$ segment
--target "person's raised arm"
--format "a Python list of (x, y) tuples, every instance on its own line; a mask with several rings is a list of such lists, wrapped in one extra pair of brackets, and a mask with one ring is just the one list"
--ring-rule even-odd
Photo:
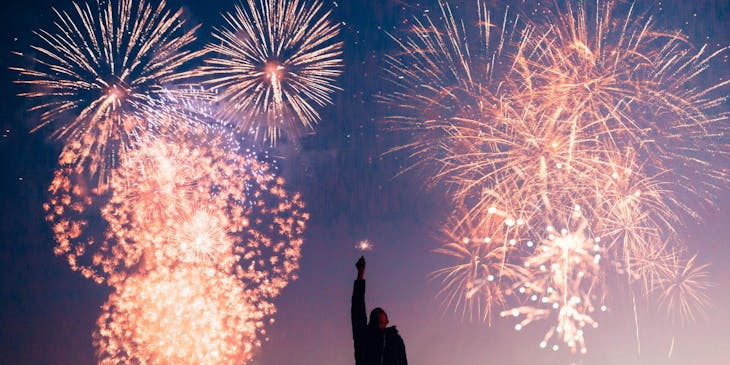
[(364, 257), (362, 255), (356, 263), (356, 267), (358, 272), (357, 279), (360, 280), (364, 280), (364, 275), (366, 263)]
[(351, 318), (355, 351), (356, 364), (362, 364), (364, 353), (364, 347), (363, 349), (367, 328), (367, 321), (365, 304), (364, 300), (365, 290), (365, 282), (364, 278), (365, 264), (365, 259), (361, 256), (356, 264), (357, 272), (357, 278), (354, 283), (351, 306)]

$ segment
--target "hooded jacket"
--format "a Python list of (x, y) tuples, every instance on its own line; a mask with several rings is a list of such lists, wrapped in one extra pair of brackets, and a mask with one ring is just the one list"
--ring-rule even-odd
[(403, 340), (394, 326), (381, 330), (375, 326), (368, 326), (364, 299), (365, 291), (365, 280), (357, 279), (354, 284), (352, 297), (351, 316), (355, 353), (356, 365), (407, 365), (405, 346)]

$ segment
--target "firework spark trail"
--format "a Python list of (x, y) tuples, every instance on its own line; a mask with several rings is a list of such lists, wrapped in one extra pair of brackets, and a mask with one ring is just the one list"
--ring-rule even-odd
[[(557, 323), (544, 337), (541, 347), (553, 341), (563, 342), (574, 352), (587, 352), (582, 328), (596, 325), (594, 303), (608, 296), (606, 271), (623, 275), (631, 287), (638, 282), (645, 296), (658, 298), (683, 317), (703, 309), (707, 286), (703, 266), (696, 270), (691, 259), (683, 265), (672, 264), (671, 246), (677, 246), (677, 224), (683, 216), (698, 217), (693, 206), (678, 199), (682, 190), (704, 199), (703, 190), (717, 191), (730, 181), (724, 163), (710, 163), (706, 155), (727, 158), (728, 145), (715, 137), (723, 135), (728, 115), (722, 108), (727, 81), (699, 87), (700, 76), (727, 47), (713, 53), (702, 47), (697, 51), (681, 34), (656, 31), (652, 18), (634, 17), (633, 6), (626, 17), (618, 17), (612, 1), (599, 1), (594, 5), (548, 6), (544, 15), (526, 19), (523, 25), (505, 15), (501, 25), (491, 23), (491, 14), (477, 1), (479, 18), (472, 33), (445, 2), (440, 2), (442, 23), (416, 18), (405, 40), (392, 36), (401, 50), (386, 60), (395, 90), (381, 100), (395, 110), (387, 120), (394, 129), (408, 131), (416, 139), (392, 149), (412, 151), (413, 167), (434, 164), (437, 169), (434, 180), (448, 182), (458, 208), (452, 213), (440, 252), (459, 259), (461, 264), (435, 272), (443, 278), (445, 302), (465, 314), (477, 292), (485, 302), (501, 306), (510, 303), (504, 294), (513, 288), (495, 287), (480, 279), (479, 264), (493, 271), (493, 262), (524, 262), (526, 275), (513, 294), (518, 298), (528, 294), (531, 301), (546, 301), (502, 311), (502, 316), (525, 316), (517, 330), (536, 320), (556, 317)], [(508, 242), (515, 242), (513, 254), (499, 256), (499, 246), (473, 238), (469, 232), (479, 232), (478, 236), (499, 237), (506, 229), (494, 220), (523, 225)], [(476, 42), (468, 35), (479, 32)], [(554, 223), (564, 227), (557, 232)]]
[[(410, 30), (415, 36), (398, 42), (403, 52), (389, 58), (390, 75), (397, 90), (383, 101), (401, 109), (389, 119), (401, 128), (419, 134), (415, 141), (395, 149), (412, 149), (416, 165), (434, 161), (441, 168), (436, 177), (456, 184), (458, 201), (488, 186), (516, 178), (526, 189), (545, 190), (544, 182), (550, 180), (552, 171), (562, 169), (571, 172), (572, 186), (593, 185), (597, 179), (610, 180), (622, 166), (616, 166), (612, 160), (617, 156), (635, 155), (636, 161), (627, 161), (650, 187), (661, 187), (666, 205), (693, 214), (690, 207), (678, 200), (667, 186), (674, 183), (676, 159), (683, 156), (688, 164), (720, 179), (726, 175), (723, 165), (700, 160), (688, 152), (700, 153), (698, 146), (709, 145), (710, 152), (719, 151), (724, 155), (727, 146), (710, 142), (722, 131), (727, 115), (718, 108), (723, 98), (719, 91), (728, 83), (721, 83), (701, 90), (692, 83), (716, 55), (690, 54), (691, 47), (678, 36), (652, 31), (652, 23), (610, 21), (614, 10), (610, 2), (601, 2), (600, 21), (596, 21), (597, 30), (589, 32), (582, 28), (591, 22), (585, 9), (565, 14), (555, 10), (560, 21), (529, 21), (530, 27), (521, 27), (505, 20), (502, 31), (492, 31), (508, 39), (480, 39), (474, 43), (500, 46), (472, 52), (462, 23), (454, 17), (448, 4), (440, 3), (444, 24), (435, 24), (427, 16), (425, 25), (418, 18)], [(490, 13), (480, 13), (479, 27), (486, 35), (494, 24), (489, 23)], [(662, 130), (692, 129), (685, 142), (675, 133), (661, 138)], [(668, 216), (659, 218), (671, 225), (678, 215), (668, 208)], [(684, 154), (660, 153), (671, 148), (687, 149)], [(665, 120), (671, 125), (666, 128), (657, 127), (655, 120)], [(487, 70), (479, 77), (472, 77), (473, 70)], [(695, 174), (689, 173), (680, 180), (690, 181)], [(515, 54), (506, 54), (505, 47)], [(647, 190), (650, 196), (659, 195)]]
[(330, 94), (339, 88), (334, 83), (342, 71), (342, 42), (335, 41), (341, 25), (329, 21), (331, 10), (324, 10), (322, 2), (298, 0), (247, 0), (246, 4), (237, 5), (234, 12), (224, 14), (226, 26), (215, 30), (213, 37), (219, 42), (209, 44), (206, 48), (207, 53), (212, 55), (205, 59), (205, 65), (190, 75), (200, 79), (203, 84), (217, 91), (222, 109), (221, 117), (235, 124), (244, 132), (251, 131), (263, 140), (274, 144), (284, 134), (295, 137), (307, 131), (312, 131), (319, 118), (316, 106), (324, 106), (332, 102)]
[(53, 137), (64, 141), (67, 148), (75, 149), (77, 169), (88, 170), (88, 175), (97, 177), (102, 188), (108, 183), (110, 170), (124, 160), (124, 155), (138, 137), (153, 127), (154, 119), (147, 118), (152, 109), (149, 104), (153, 100), (162, 96), (165, 85), (175, 80), (179, 71), (198, 55), (189, 47), (195, 39), (196, 27), (188, 26), (180, 10), (174, 13), (168, 10), (164, 1), (154, 6), (143, 1), (123, 0), (86, 4), (74, 3), (74, 10), (70, 12), (53, 9), (56, 16), (55, 29), (34, 31), (40, 43), (31, 47), (35, 51), (31, 57), (34, 68), (11, 68), (21, 74), (17, 83), (26, 85), (32, 90), (19, 94), (32, 100), (34, 104), (30, 110), (40, 112), (40, 121), (33, 131), (54, 124)]

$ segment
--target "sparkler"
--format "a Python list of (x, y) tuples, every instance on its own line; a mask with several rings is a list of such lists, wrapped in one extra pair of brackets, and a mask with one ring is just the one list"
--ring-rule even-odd
[(223, 110), (222, 118), (233, 122), (244, 132), (251, 132), (274, 145), (283, 133), (295, 137), (305, 131), (312, 131), (319, 118), (316, 106), (323, 106), (331, 103), (331, 93), (339, 88), (333, 84), (342, 71), (342, 43), (335, 40), (340, 28), (339, 24), (329, 22), (330, 10), (324, 10), (322, 2), (298, 0), (247, 0), (246, 4), (237, 5), (234, 12), (224, 14), (226, 26), (215, 30), (213, 36), (217, 42), (207, 45), (206, 52), (215, 54), (205, 59), (206, 65), (196, 71), (194, 76), (202, 77), (202, 83), (216, 90)]
[(365, 239), (363, 240), (358, 241), (355, 247), (359, 250), (362, 251), (369, 251), (373, 249), (373, 245), (369, 240)]
[(31, 90), (20, 94), (35, 102), (29, 110), (40, 113), (40, 121), (34, 131), (50, 125), (55, 125), (52, 136), (65, 142), (65, 149), (73, 149), (74, 163), (79, 170), (88, 170), (89, 177), (98, 177), (100, 189), (109, 183), (110, 171), (126, 158), (125, 154), (133, 147), (139, 136), (154, 130), (157, 119), (151, 117), (154, 110), (150, 103), (166, 96), (165, 86), (178, 78), (180, 70), (196, 57), (196, 52), (190, 49), (197, 26), (187, 26), (181, 10), (174, 12), (167, 10), (164, 0), (153, 6), (144, 1), (123, 0), (86, 4), (74, 3), (74, 10), (70, 12), (53, 9), (56, 16), (55, 29), (35, 31), (40, 43), (32, 47), (32, 68), (11, 68), (21, 74), (17, 82), (28, 86)]

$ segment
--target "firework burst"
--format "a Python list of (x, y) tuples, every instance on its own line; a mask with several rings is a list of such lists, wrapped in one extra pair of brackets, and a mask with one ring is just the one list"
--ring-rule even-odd
[(662, 270), (656, 292), (658, 293), (660, 306), (671, 314), (672, 318), (682, 324), (695, 321), (697, 316), (706, 316), (706, 310), (711, 304), (709, 293), (712, 286), (709, 277), (708, 264), (698, 264), (696, 254), (685, 260), (686, 253), (674, 251), (668, 255), (669, 260), (663, 261)]
[[(478, 18), (474, 20), (476, 27), (465, 27), (464, 22), (454, 17), (451, 6), (447, 2), (439, 1), (441, 19), (436, 21), (427, 15), (424, 19), (414, 18), (407, 37), (403, 38), (390, 35), (400, 48), (399, 53), (386, 56), (386, 71), (395, 91), (383, 97), (382, 102), (392, 108), (393, 112), (387, 119), (392, 129), (418, 133), (416, 141), (394, 148), (410, 150), (417, 158), (414, 165), (435, 165), (438, 172), (435, 176), (437, 180), (451, 180), (455, 174), (452, 169), (460, 164), (454, 159), (454, 155), (465, 156), (474, 152), (468, 144), (475, 141), (463, 134), (466, 130), (461, 127), (464, 123), (473, 123), (474, 139), (483, 136), (477, 121), (501, 114), (505, 102), (504, 97), (512, 87), (510, 75), (512, 64), (508, 51), (520, 47), (526, 31), (519, 21), (519, 17), (511, 17), (507, 11), (501, 16), (490, 13), (482, 1), (476, 2)], [(471, 166), (476, 169), (491, 164), (478, 156), (484, 152), (480, 151), (470, 159), (480, 166)]]
[(152, 129), (157, 122), (151, 103), (167, 94), (165, 86), (176, 79), (178, 72), (197, 55), (190, 49), (197, 27), (187, 26), (181, 10), (170, 12), (163, 0), (154, 6), (142, 0), (122, 0), (85, 4), (74, 3), (73, 11), (54, 10), (56, 16), (55, 29), (35, 31), (40, 43), (32, 47), (33, 68), (12, 68), (20, 73), (18, 83), (26, 85), (32, 90), (19, 94), (34, 101), (31, 111), (40, 112), (40, 121), (33, 131), (53, 124), (53, 137), (65, 141), (65, 149), (72, 149), (77, 170), (88, 170), (88, 175), (98, 177), (100, 187), (106, 187), (111, 171), (122, 160), (137, 138)]
[(66, 256), (72, 268), (97, 282), (112, 286), (114, 291), (102, 309), (94, 339), (100, 364), (143, 363), (169, 363), (212, 364), (244, 362), (249, 360), (265, 335), (265, 323), (272, 321), (276, 308), (272, 301), (296, 274), (301, 253), (302, 236), (308, 216), (298, 194), (286, 193), (283, 179), (276, 176), (265, 157), (239, 150), (229, 137), (216, 131), (189, 131), (173, 143), (155, 137), (129, 153), (127, 161), (112, 172), (116, 175), (106, 194), (98, 194), (75, 181), (74, 168), (67, 166), (59, 169), (50, 188), (51, 198), (44, 207), (57, 239), (56, 254)]
[(440, 3), (443, 22), (416, 19), (409, 30), (414, 35), (398, 42), (402, 52), (388, 57), (388, 73), (397, 91), (385, 96), (384, 102), (396, 108), (389, 118), (391, 123), (416, 135), (416, 140), (395, 149), (410, 149), (415, 157), (415, 165), (433, 162), (439, 167), (435, 178), (454, 184), (458, 201), (470, 198), (484, 187), (516, 179), (524, 189), (545, 190), (545, 181), (552, 181), (554, 174), (570, 174), (570, 186), (594, 185), (598, 179), (610, 180), (622, 165), (615, 162), (616, 157), (633, 155), (634, 161), (621, 161), (625, 165), (640, 166), (632, 173), (643, 175), (649, 186), (662, 186), (663, 204), (671, 208), (665, 220), (674, 222), (677, 210), (695, 215), (690, 206), (680, 201), (674, 193), (680, 187), (697, 193), (706, 189), (690, 182), (709, 175), (708, 184), (714, 184), (714, 190), (728, 182), (726, 169), (722, 163), (711, 163), (699, 155), (726, 156), (727, 145), (715, 141), (726, 127), (727, 114), (720, 110), (727, 81), (703, 89), (695, 86), (700, 75), (723, 50), (709, 54), (705, 47), (693, 53), (692, 46), (679, 34), (663, 33), (654, 29), (651, 18), (645, 22), (633, 18), (632, 12), (624, 19), (614, 19), (615, 11), (612, 1), (601, 1), (594, 13), (584, 8), (548, 9), (546, 18), (527, 20), (525, 27), (505, 15), (502, 22), (494, 24), (490, 13), (478, 2), (479, 18), (472, 32), (453, 13), (448, 4)]
[(342, 43), (335, 41), (340, 29), (339, 24), (329, 22), (330, 10), (325, 11), (320, 1), (288, 0), (248, 0), (245, 4), (237, 5), (234, 12), (224, 14), (226, 26), (216, 30), (212, 35), (218, 42), (207, 45), (206, 50), (214, 55), (205, 59), (206, 65), (195, 72), (195, 76), (203, 77), (203, 83), (217, 91), (222, 108), (222, 118), (234, 123), (245, 132), (251, 131), (262, 139), (274, 144), (285, 133), (293, 137), (314, 129), (319, 117), (316, 107), (331, 103), (331, 93), (338, 89), (334, 84), (342, 69)]
[[(413, 166), (435, 164), (434, 180), (448, 183), (457, 206), (446, 228), (445, 245), (436, 251), (460, 259), (459, 265), (438, 270), (447, 304), (466, 313), (475, 295), (480, 294), (482, 319), (492, 304), (506, 305), (513, 299), (521, 304), (500, 314), (524, 318), (514, 327), (518, 330), (538, 319), (557, 318), (540, 345), (558, 350), (563, 342), (573, 352), (586, 353), (584, 328), (597, 326), (596, 309), (610, 293), (606, 274), (625, 275), (627, 286), (640, 280), (648, 297), (656, 296), (680, 317), (690, 318), (691, 308), (706, 299), (705, 267), (690, 261), (680, 264), (672, 255), (679, 220), (685, 216), (698, 217), (693, 206), (682, 201), (683, 191), (710, 202), (704, 191), (717, 191), (730, 181), (722, 159), (728, 157), (724, 136), (728, 114), (722, 108), (728, 81), (700, 88), (701, 75), (726, 48), (713, 53), (703, 46), (696, 50), (682, 34), (658, 31), (651, 16), (637, 18), (632, 5), (626, 17), (618, 17), (613, 1), (546, 6), (544, 13), (520, 22), (505, 15), (498, 23), (478, 0), (475, 26), (454, 16), (451, 5), (440, 1), (440, 21), (415, 19), (404, 39), (393, 37), (401, 51), (387, 58), (389, 78), (396, 90), (382, 99), (394, 112), (387, 120), (395, 129), (409, 132), (416, 139), (393, 149), (412, 151)], [(507, 265), (523, 265), (521, 280), (490, 281), (486, 278), (512, 277)], [(494, 245), (490, 237), (513, 244)]]

